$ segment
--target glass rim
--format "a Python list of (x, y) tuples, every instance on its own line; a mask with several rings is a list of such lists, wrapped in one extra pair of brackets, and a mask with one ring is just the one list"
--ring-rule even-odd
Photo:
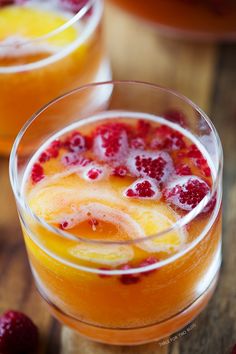
[[(222, 191), (220, 193), (216, 192), (221, 181), (223, 164), (223, 152), (221, 142), (217, 132), (213, 124), (207, 115), (193, 102), (185, 96), (171, 89), (151, 83), (141, 81), (129, 80), (114, 80), (102, 82), (87, 84), (69, 91), (55, 98), (46, 104), (34, 114), (31, 117), (24, 125), (17, 136), (12, 147), (9, 162), (9, 172), (12, 189), (17, 202), (25, 212), (29, 213), (31, 217), (49, 231), (64, 238), (76, 240), (84, 243), (96, 245), (133, 245), (162, 236), (177, 229), (182, 229), (201, 213), (211, 198), (217, 194), (217, 202), (209, 221), (205, 226), (201, 233), (192, 241), (173, 255), (153, 265), (145, 266), (144, 269), (149, 270), (156, 269), (177, 259), (185, 254), (195, 247), (205, 236), (208, 233), (217, 217), (221, 205)], [(24, 195), (22, 195), (22, 189), (18, 182), (17, 159), (17, 150), (22, 138), (27, 130), (40, 115), (50, 107), (67, 97), (74, 94), (87, 89), (104, 86), (105, 85), (131, 85), (140, 86), (156, 89), (175, 96), (194, 108), (206, 121), (214, 134), (217, 144), (219, 160), (216, 172), (216, 176), (214, 180), (210, 194), (206, 195), (202, 200), (195, 208), (172, 224), (172, 226), (156, 234), (128, 240), (118, 241), (93, 240), (75, 236), (71, 233), (60, 229), (47, 223), (45, 220), (37, 216), (32, 210), (28, 204)], [(75, 264), (69, 261), (62, 260), (66, 263), (95, 273), (99, 272), (102, 274), (120, 274), (121, 270), (101, 270)], [(135, 272), (133, 268), (130, 270), (122, 270), (122, 273), (130, 274)], [(137, 273), (142, 271), (142, 268), (138, 268)], [(21, 221), (25, 224), (22, 218)]]
[[(64, 48), (61, 49), (57, 52), (53, 53), (46, 58), (39, 60), (35, 62), (24, 64), (19, 64), (15, 65), (15, 64), (8, 66), (0, 66), (0, 74), (9, 73), (13, 73), (40, 68), (53, 62), (61, 58), (61, 52), (65, 52), (65, 55), (62, 56), (62, 58), (67, 54), (74, 50), (80, 43), (82, 39), (79, 38), (70, 43)], [(88, 2), (75, 14), (63, 24), (53, 30), (52, 30), (45, 34), (35, 38), (29, 39), (22, 43), (20, 43), (20, 47), (24, 47), (28, 45), (41, 42), (46, 39), (51, 38), (59, 34), (74, 25), (78, 21), (84, 17), (92, 7), (98, 5), (99, 3), (102, 4), (104, 0), (88, 0)], [(0, 44), (0, 48), (12, 48), (15, 44)], [(100, 14), (99, 19), (100, 21)]]

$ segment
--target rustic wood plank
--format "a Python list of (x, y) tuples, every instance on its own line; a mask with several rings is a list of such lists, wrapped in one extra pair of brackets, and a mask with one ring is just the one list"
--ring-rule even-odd
[(118, 346), (106, 345), (98, 343), (93, 342), (82, 337), (77, 334), (68, 328), (64, 327), (62, 333), (62, 343), (61, 354), (168, 354), (168, 347), (162, 347), (157, 343), (152, 343), (138, 346), (134, 347), (130, 346)]

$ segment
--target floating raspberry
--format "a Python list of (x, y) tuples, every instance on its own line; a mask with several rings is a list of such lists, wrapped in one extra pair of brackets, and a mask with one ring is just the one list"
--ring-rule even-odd
[[(107, 274), (99, 273), (99, 277), (104, 278), (108, 278), (112, 276), (108, 274)], [(111, 268), (105, 267), (101, 267), (97, 269), (101, 270), (105, 270), (106, 271), (111, 270)]]
[(59, 0), (63, 8), (64, 9), (71, 12), (76, 13), (82, 9), (88, 2), (90, 0)]
[(186, 118), (184, 114), (180, 111), (176, 110), (169, 110), (163, 114), (163, 117), (175, 123), (177, 123), (183, 127), (187, 126), (186, 125)]
[(0, 7), (1, 7), (14, 4), (14, 0), (0, 0)]
[(190, 158), (200, 159), (204, 157), (203, 156), (202, 154), (195, 144), (193, 144), (189, 146), (189, 151), (188, 151), (186, 156)]
[(71, 152), (66, 154), (62, 157), (61, 161), (64, 166), (73, 166), (71, 165), (85, 167), (91, 163), (92, 161), (92, 160), (85, 157), (76, 153), (73, 153)]
[(177, 164), (175, 167), (175, 169), (177, 174), (182, 176), (191, 175), (192, 173), (190, 167), (186, 164)]
[(128, 171), (127, 167), (125, 166), (118, 166), (114, 168), (112, 175), (119, 177), (125, 177), (127, 175)]
[(87, 169), (86, 170), (84, 173), (83, 176), (86, 180), (92, 181), (99, 180), (102, 178), (103, 178), (105, 170), (101, 167), (92, 167)]
[(98, 220), (94, 218), (90, 218), (88, 221), (88, 222), (91, 227), (93, 231), (96, 231), (97, 227), (99, 224)]
[(40, 155), (39, 160), (40, 163), (44, 163), (48, 161), (52, 158), (57, 158), (59, 154), (59, 151), (62, 145), (60, 141), (61, 140), (54, 140), (47, 149)]
[(206, 159), (204, 158), (200, 158), (195, 160), (195, 163), (197, 166), (201, 171), (205, 177), (210, 177), (211, 175), (211, 170)]
[(164, 195), (168, 202), (184, 210), (189, 211), (195, 208), (201, 201), (210, 191), (209, 187), (204, 181), (199, 178), (195, 176), (187, 176), (179, 179), (171, 183), (167, 187), (164, 191)]
[(34, 324), (29, 317), (20, 312), (14, 311), (9, 311), (0, 316), (0, 354), (31, 354), (36, 353), (38, 342), (38, 332), (37, 328)]
[(180, 132), (176, 131), (165, 125), (162, 125), (156, 129), (156, 137), (152, 140), (151, 144), (151, 148), (154, 149), (164, 150), (168, 151), (184, 149), (186, 145), (185, 141), (183, 140), (183, 136)]
[(100, 126), (96, 129), (94, 141), (94, 151), (98, 158), (104, 161), (120, 163), (121, 161), (125, 159), (128, 153), (128, 140), (126, 128), (126, 125), (121, 123), (108, 123)]
[(148, 122), (142, 119), (140, 119), (139, 121), (138, 119), (137, 126), (137, 133), (139, 137), (144, 138), (148, 135), (151, 129), (151, 124)]
[(65, 140), (64, 145), (64, 147), (71, 152), (80, 153), (86, 150), (86, 142), (85, 138), (80, 132), (76, 131), (75, 131)]
[[(122, 274), (120, 278), (121, 283), (125, 285), (129, 285), (137, 283), (140, 281), (140, 274), (136, 273), (132, 274)], [(119, 269), (123, 270), (127, 270), (132, 268), (129, 264), (123, 266)]]
[(159, 199), (160, 197), (160, 192), (157, 187), (153, 180), (149, 179), (142, 178), (137, 180), (130, 186), (125, 190), (124, 195), (129, 198), (149, 199)]
[[(145, 267), (150, 265), (158, 263), (159, 261), (156, 257), (152, 256), (147, 257), (144, 261), (142, 261), (139, 265), (140, 269), (141, 267)], [(155, 269), (151, 269), (153, 270), (146, 271), (141, 274), (145, 275), (148, 275), (153, 272), (155, 271)]]
[(203, 210), (203, 213), (211, 213), (214, 209), (216, 205), (217, 197), (217, 195), (215, 194), (208, 203)]
[(31, 179), (33, 183), (37, 183), (39, 182), (45, 177), (43, 168), (39, 163), (35, 163), (33, 166), (31, 173)]
[(130, 172), (136, 176), (147, 177), (154, 179), (159, 183), (165, 182), (169, 176), (169, 175), (173, 170), (173, 163), (171, 158), (169, 154), (165, 152), (149, 152), (138, 151), (131, 153), (127, 164)]
[(130, 147), (133, 149), (137, 150), (138, 149), (142, 150), (145, 149), (146, 144), (143, 138), (139, 137), (138, 137), (131, 139), (130, 143)]
[(65, 221), (61, 223), (60, 222), (59, 227), (60, 229), (65, 230), (70, 228), (69, 222), (67, 221)]

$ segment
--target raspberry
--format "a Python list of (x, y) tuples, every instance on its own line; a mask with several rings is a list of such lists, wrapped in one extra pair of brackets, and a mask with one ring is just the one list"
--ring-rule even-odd
[(215, 194), (208, 203), (203, 210), (203, 213), (211, 213), (214, 209), (216, 204), (217, 198), (216, 194)]
[(59, 227), (60, 229), (65, 230), (69, 228), (69, 222), (65, 221), (63, 222), (59, 225)]
[(211, 170), (206, 159), (204, 158), (198, 158), (200, 159), (196, 159), (195, 164), (196, 162), (197, 168), (198, 166), (205, 177), (210, 177), (211, 175)]
[(98, 220), (94, 218), (92, 218), (88, 220), (88, 222), (91, 227), (93, 231), (96, 231), (96, 228), (99, 224)]
[[(159, 261), (156, 257), (152, 256), (147, 257), (144, 261), (142, 261), (139, 265), (139, 267), (145, 267), (150, 265), (155, 264)], [(145, 275), (149, 275), (151, 273), (155, 271), (155, 269), (151, 269), (153, 270), (146, 271), (141, 274)]]
[[(133, 274), (122, 274), (120, 278), (121, 283), (125, 285), (129, 285), (137, 283), (140, 281), (140, 275), (137, 273)], [(123, 266), (119, 269), (123, 270), (127, 270), (132, 268), (129, 264)]]
[(152, 140), (151, 145), (152, 149), (166, 150), (168, 151), (184, 149), (186, 145), (183, 139), (183, 135), (179, 132), (174, 130), (167, 126), (163, 125), (156, 129), (156, 137)]
[(189, 177), (183, 177), (172, 183), (164, 190), (164, 195), (168, 202), (184, 210), (189, 211), (195, 208), (201, 201), (210, 191), (209, 187), (204, 181), (199, 178), (195, 176), (191, 176)]
[(203, 158), (202, 154), (199, 149), (198, 149), (196, 145), (192, 144), (194, 145), (190, 145), (189, 147), (189, 151), (187, 153), (187, 157), (192, 158), (200, 159)]
[(139, 121), (138, 119), (137, 126), (137, 132), (139, 137), (144, 138), (148, 135), (151, 129), (151, 124), (148, 122), (142, 119), (140, 119)]
[(157, 199), (160, 197), (160, 193), (156, 185), (151, 179), (147, 179), (143, 178), (137, 180), (130, 186), (125, 190), (124, 195), (129, 198), (152, 199)]
[(42, 180), (45, 176), (44, 177), (44, 172), (43, 168), (39, 163), (35, 163), (33, 166), (31, 173), (31, 178), (33, 183), (37, 183)]
[(73, 166), (71, 165), (85, 167), (92, 162), (92, 160), (85, 157), (76, 153), (69, 152), (62, 157), (61, 161), (64, 166)]
[(189, 166), (185, 164), (177, 164), (175, 167), (176, 173), (179, 175), (183, 176), (187, 175), (191, 175), (192, 174), (191, 170)]
[[(101, 274), (103, 273), (99, 274), (99, 277), (103, 278), (107, 278), (112, 276), (111, 275), (105, 274)], [(101, 267), (97, 269), (102, 270), (107, 270), (105, 271), (110, 270), (111, 270), (111, 268), (105, 267)]]
[(102, 178), (104, 174), (104, 170), (102, 168), (98, 168), (94, 167), (89, 169), (85, 172), (84, 178), (91, 181), (98, 180)]
[(22, 313), (15, 311), (9, 311), (0, 316), (0, 354), (32, 354), (36, 352), (38, 343), (38, 332), (37, 328), (31, 320), (27, 316)]
[(115, 162), (119, 162), (125, 159), (127, 155), (128, 151), (128, 140), (126, 128), (126, 125), (121, 123), (108, 123), (100, 126), (96, 129), (94, 141), (94, 151), (98, 158), (105, 161)]
[(71, 152), (80, 153), (86, 150), (86, 141), (85, 137), (82, 136), (80, 132), (76, 131), (75, 131), (65, 140), (64, 145), (64, 147)]
[(233, 348), (232, 347), (232, 351), (231, 354), (236, 354), (236, 343)]
[(169, 176), (169, 175), (173, 170), (173, 163), (171, 158), (169, 154), (165, 152), (149, 152), (137, 151), (133, 153), (132, 152), (128, 160), (128, 165), (130, 172), (134, 174), (135, 176), (148, 177), (156, 180), (158, 183), (165, 182)]
[(180, 111), (176, 110), (170, 110), (166, 112), (163, 115), (164, 118), (168, 119), (168, 120), (178, 124), (184, 127), (186, 126), (186, 118), (184, 114)]
[(54, 140), (47, 149), (40, 155), (39, 160), (40, 163), (44, 163), (51, 159), (49, 158), (54, 158), (58, 157), (59, 153), (59, 151), (61, 147), (62, 146), (60, 141), (58, 140)]
[(119, 177), (125, 177), (127, 175), (128, 171), (127, 167), (123, 166), (118, 166), (114, 168), (112, 175)]
[(130, 141), (130, 147), (133, 149), (139, 149), (143, 150), (145, 149), (145, 145), (146, 145), (144, 140), (142, 139), (144, 138), (138, 137), (134, 138)]
[(0, 7), (1, 7), (14, 4), (14, 0), (0, 0)]
[(70, 11), (74, 13), (76, 13), (82, 9), (88, 2), (88, 0), (60, 0), (60, 2), (62, 6), (65, 10)]

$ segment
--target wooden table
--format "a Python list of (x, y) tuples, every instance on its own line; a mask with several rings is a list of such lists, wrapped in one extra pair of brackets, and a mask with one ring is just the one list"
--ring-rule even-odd
[(0, 313), (9, 308), (19, 309), (31, 316), (40, 329), (41, 338), (40, 354), (168, 354), (226, 354), (231, 352), (232, 346), (236, 341), (236, 219), (236, 45), (230, 44), (221, 45), (211, 44), (199, 44), (169, 39), (159, 35), (153, 30), (113, 7), (109, 7), (106, 11), (105, 21), (106, 37), (115, 79), (133, 79), (153, 82), (173, 88), (186, 95), (198, 104), (210, 115), (220, 134), (224, 148), (225, 160), (224, 187), (223, 264), (218, 288), (208, 307), (193, 324), (190, 333), (174, 341), (169, 345), (161, 345), (157, 343), (136, 347), (113, 347), (93, 343), (81, 338), (70, 330), (59, 325), (47, 312), (36, 291), (30, 272), (25, 250), (22, 239), (14, 202), (8, 179), (8, 162), (5, 158), (0, 160), (0, 264)]

